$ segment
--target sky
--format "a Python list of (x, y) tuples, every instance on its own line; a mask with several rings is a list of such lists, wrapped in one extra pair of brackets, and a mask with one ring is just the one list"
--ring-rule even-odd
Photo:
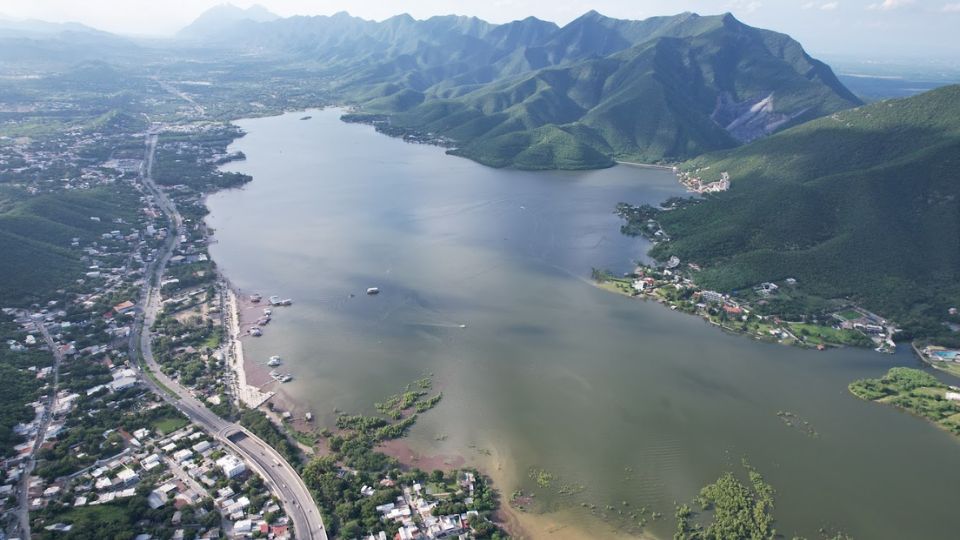
[[(960, 0), (541, 0), (232, 0), (234, 4), (243, 7), (258, 3), (281, 16), (304, 15), (328, 15), (342, 10), (367, 19), (381, 20), (405, 11), (417, 18), (448, 14), (473, 15), (492, 22), (505, 22), (533, 15), (563, 25), (591, 8), (611, 17), (637, 19), (689, 11), (707, 15), (729, 11), (748, 24), (787, 33), (797, 39), (812, 53), (847, 56), (864, 59), (883, 58), (931, 58), (960, 61)], [(33, 18), (56, 22), (78, 22), (116, 33), (159, 36), (172, 34), (209, 8), (226, 0), (0, 0), (0, 16), (12, 18)]]

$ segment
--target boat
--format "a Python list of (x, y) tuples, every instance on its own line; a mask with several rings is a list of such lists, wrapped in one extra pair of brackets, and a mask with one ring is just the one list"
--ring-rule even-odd
[(380, 291), (378, 287), (371, 287), (366, 290), (367, 295), (375, 295), (379, 294)]
[(311, 421), (313, 420), (313, 416), (311, 412), (307, 411), (304, 416), (306, 421), (310, 422)]
[(310, 115), (302, 117), (301, 116), (300, 120), (303, 121), (312, 119), (312, 116), (308, 116)]
[(270, 304), (274, 306), (288, 306), (292, 304), (292, 299), (289, 298), (283, 299), (277, 295), (272, 295), (269, 299)]
[(256, 324), (259, 326), (264, 326), (269, 323), (271, 319), (270, 316), (265, 316), (258, 319)]
[(268, 316), (272, 315), (272, 310), (268, 308), (264, 308), (263, 311), (264, 315)]
[(268, 363), (267, 361), (267, 365), (272, 367), (279, 366), (282, 362), (281, 358), (279, 356), (275, 355), (270, 357)]
[(258, 327), (254, 327), (249, 330), (249, 334), (255, 337), (259, 337), (263, 334), (262, 333), (261, 329)]
[(269, 297), (269, 303), (272, 305), (279, 305), (280, 299), (280, 297), (276, 295), (273, 295)]
[(255, 293), (250, 296), (250, 301), (254, 303), (258, 303), (261, 301), (262, 297), (259, 293)]
[(273, 379), (279, 382), (283, 383), (288, 382), (292, 380), (292, 375), (288, 373), (284, 374), (281, 374), (275, 370), (271, 370), (269, 374)]

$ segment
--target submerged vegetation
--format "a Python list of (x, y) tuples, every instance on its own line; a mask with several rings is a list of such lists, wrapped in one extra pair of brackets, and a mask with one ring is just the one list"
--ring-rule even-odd
[(700, 511), (696, 512), (687, 504), (679, 505), (676, 510), (677, 527), (674, 540), (718, 540), (739, 539), (762, 540), (775, 538), (777, 534), (773, 526), (774, 490), (759, 473), (744, 461), (743, 466), (747, 473), (749, 481), (746, 485), (731, 472), (724, 472), (717, 481), (704, 487), (696, 499)]
[[(312, 459), (303, 469), (303, 478), (323, 512), (328, 532), (344, 538), (354, 538), (384, 530), (392, 537), (398, 526), (381, 520), (376, 506), (392, 503), (402, 494), (400, 486), (429, 481), (449, 492), (435, 511), (442, 514), (475, 511), (479, 514), (471, 519), (470, 526), (477, 538), (506, 538), (505, 534), (490, 521), (498, 505), (498, 494), (490, 485), (490, 481), (475, 470), (455, 471), (448, 473), (436, 470), (429, 474), (416, 468), (406, 468), (395, 459), (377, 450), (381, 443), (402, 437), (416, 422), (418, 413), (427, 412), (441, 401), (442, 394), (422, 400), (432, 386), (432, 376), (426, 376), (407, 385), (403, 391), (374, 405), (380, 416), (341, 414), (336, 419), (336, 432), (323, 431), (330, 454)], [(457, 486), (457, 480), (467, 472), (475, 478), (472, 497)], [(360, 493), (363, 486), (376, 486), (375, 493), (367, 498)]]

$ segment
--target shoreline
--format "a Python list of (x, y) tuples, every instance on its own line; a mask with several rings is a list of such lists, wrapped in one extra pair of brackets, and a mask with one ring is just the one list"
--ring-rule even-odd
[[(760, 342), (820, 351), (850, 347), (865, 349), (869, 348), (879, 352), (891, 353), (894, 351), (880, 351), (870, 346), (846, 343), (841, 343), (820, 339), (820, 343), (810, 343), (798, 337), (799, 333), (791, 326), (795, 324), (806, 324), (793, 321), (782, 321), (775, 317), (771, 319), (762, 319), (753, 330), (747, 328), (743, 329), (725, 325), (723, 320), (715, 320), (711, 314), (698, 310), (693, 311), (655, 293), (657, 289), (645, 288), (638, 292), (632, 288), (632, 282), (635, 278), (621, 278), (608, 274), (590, 279), (591, 285), (606, 292), (634, 300), (653, 301), (676, 312), (696, 317), (728, 334), (750, 338)], [(752, 310), (735, 298), (727, 298), (720, 304), (718, 309), (729, 307), (736, 310), (743, 310), (736, 313), (750, 314)], [(763, 326), (769, 327), (766, 334), (759, 333)], [(702, 289), (697, 288), (695, 294), (702, 293)]]
[[(577, 515), (574, 509), (540, 513), (527, 512), (511, 507), (508, 501), (510, 489), (520, 478), (511, 479), (504, 473), (506, 462), (499, 457), (481, 456), (467, 456), (467, 449), (458, 454), (431, 454), (414, 450), (406, 436), (383, 443), (377, 447), (378, 451), (396, 459), (404, 468), (417, 468), (427, 471), (434, 469), (448, 470), (472, 466), (491, 478), (494, 487), (500, 494), (501, 500), (495, 513), (496, 521), (514, 537), (520, 539), (550, 538), (554, 540), (575, 540), (588, 536), (602, 540), (628, 538), (644, 540), (658, 540), (650, 532), (644, 532), (639, 535), (626, 534), (618, 531), (599, 518), (591, 518), (590, 526), (585, 526), (583, 517)], [(248, 331), (262, 315), (262, 307), (272, 307), (250, 301), (249, 296), (232, 284), (227, 276), (218, 271), (218, 279), (224, 288), (228, 330), (226, 366), (233, 372), (234, 398), (245, 406), (263, 411), (273, 423), (288, 433), (288, 438), (304, 449), (291, 432), (315, 433), (319, 428), (317, 416), (312, 423), (303, 419), (303, 409), (287, 395), (279, 391), (265, 391), (261, 389), (275, 383), (269, 378), (268, 368), (257, 362), (247, 362), (243, 350), (243, 339), (249, 336)], [(615, 162), (626, 166), (672, 171), (672, 167), (628, 162)], [(322, 438), (312, 447), (315, 455), (325, 455), (325, 444)], [(278, 411), (290, 411), (290, 420), (282, 420)], [(207, 232), (208, 242), (215, 242), (215, 231)], [(306, 113), (311, 108), (298, 111), (284, 111), (279, 114)], [(207, 196), (217, 191), (204, 194), (203, 205), (207, 205)], [(262, 407), (269, 402), (272, 407)]]
[(248, 408), (257, 409), (276, 395), (273, 391), (265, 392), (248, 381), (248, 365), (244, 356), (241, 330), (245, 322), (241, 308), (241, 298), (225, 278), (221, 276), (222, 283), (227, 292), (225, 301), (229, 304), (228, 343), (227, 367), (233, 372), (235, 384), (235, 398)]
[(677, 169), (675, 166), (652, 164), (617, 160), (613, 161), (618, 165), (627, 165), (639, 168), (659, 170), (670, 171), (675, 173)]

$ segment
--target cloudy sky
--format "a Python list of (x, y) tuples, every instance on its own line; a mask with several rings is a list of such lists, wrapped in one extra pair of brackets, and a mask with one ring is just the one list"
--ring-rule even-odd
[[(960, 58), (960, 0), (546, 0), (234, 0), (233, 4), (245, 7), (258, 2), (281, 16), (330, 14), (343, 10), (364, 18), (380, 20), (405, 11), (418, 18), (451, 13), (477, 16), (493, 22), (504, 22), (532, 15), (563, 24), (592, 8), (609, 16), (635, 19), (687, 11), (709, 14), (730, 11), (747, 23), (788, 33), (799, 40), (813, 53), (867, 57), (932, 57), (941, 59)], [(145, 35), (170, 35), (208, 8), (225, 0), (0, 0), (0, 15), (15, 18), (35, 18), (59, 22), (75, 21), (114, 32)]]

